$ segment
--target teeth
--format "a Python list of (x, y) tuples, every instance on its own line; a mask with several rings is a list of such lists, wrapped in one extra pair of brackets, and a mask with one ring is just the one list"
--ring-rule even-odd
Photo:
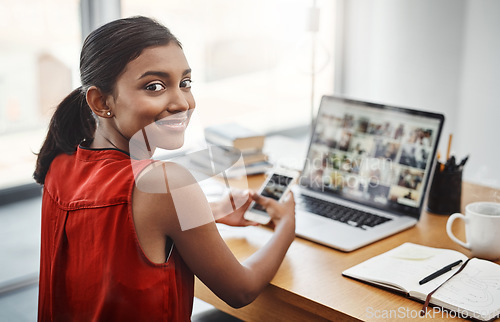
[(186, 121), (186, 119), (182, 119), (184, 120), (165, 120), (157, 121), (156, 123), (160, 125), (183, 125)]
[(166, 126), (177, 127), (186, 126), (187, 123), (191, 114), (192, 113), (186, 112), (177, 113), (174, 115), (170, 115), (157, 120), (155, 123), (159, 126)]

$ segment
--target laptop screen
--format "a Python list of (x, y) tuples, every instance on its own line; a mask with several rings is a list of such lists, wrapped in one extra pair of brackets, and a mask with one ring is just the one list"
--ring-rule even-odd
[(300, 183), (311, 189), (329, 193), (348, 200), (391, 212), (419, 216), (421, 211), (444, 119), (444, 115), (329, 96), (323, 96)]

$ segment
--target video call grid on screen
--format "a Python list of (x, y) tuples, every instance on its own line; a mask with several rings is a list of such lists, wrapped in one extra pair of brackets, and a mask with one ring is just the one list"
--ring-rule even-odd
[(438, 136), (440, 120), (414, 114), (409, 114), (390, 108), (370, 108), (360, 103), (324, 98), (320, 109), (303, 176), (310, 187), (316, 190), (329, 191), (348, 199), (362, 201), (382, 208), (403, 206), (418, 208), (423, 198), (423, 189), (426, 179), (433, 163), (431, 158)]

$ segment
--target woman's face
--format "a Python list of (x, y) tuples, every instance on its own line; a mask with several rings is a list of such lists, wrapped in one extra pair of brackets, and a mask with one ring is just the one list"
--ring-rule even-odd
[(145, 49), (139, 57), (128, 63), (124, 70), (117, 80), (113, 95), (108, 97), (106, 103), (114, 113), (115, 128), (121, 136), (129, 141), (129, 150), (132, 156), (146, 152), (154, 152), (155, 148), (174, 149), (181, 147), (184, 142), (184, 133), (195, 105), (195, 101), (191, 92), (191, 70), (184, 55), (183, 51), (175, 42), (169, 44)]

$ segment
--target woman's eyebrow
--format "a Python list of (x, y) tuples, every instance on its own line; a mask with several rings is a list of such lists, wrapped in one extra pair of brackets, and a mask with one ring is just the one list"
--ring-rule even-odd
[[(170, 78), (170, 74), (166, 72), (158, 71), (148, 71), (144, 73), (137, 79), (141, 79), (147, 76), (155, 76), (163, 78)], [(182, 76), (184, 76), (190, 73), (191, 73), (192, 70), (190, 69), (186, 69), (182, 74)]]

